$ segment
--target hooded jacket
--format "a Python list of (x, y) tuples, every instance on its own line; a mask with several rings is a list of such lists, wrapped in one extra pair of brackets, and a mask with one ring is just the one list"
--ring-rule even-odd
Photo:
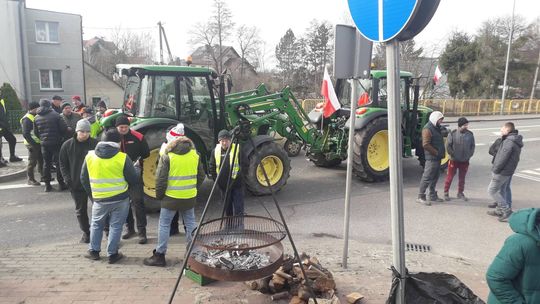
[[(441, 127), (436, 124), (437, 120), (441, 118), (436, 119), (431, 119), (434, 118), (430, 116), (430, 120), (424, 127), (422, 131), (422, 146), (426, 152), (425, 157), (426, 160), (442, 160), (445, 156), (445, 152), (444, 138), (442, 134)], [(436, 122), (431, 122), (433, 120)]]
[(508, 134), (503, 140), (497, 152), (493, 161), (492, 172), (498, 174), (505, 176), (509, 176), (513, 175), (516, 169), (520, 159), (521, 150), (524, 145), (523, 142), (523, 137), (516, 132)]
[[(129, 197), (129, 191), (126, 191), (120, 194), (104, 199), (93, 199), (89, 178), (88, 167), (87, 169), (86, 161), (83, 161), (80, 177), (81, 184), (85, 190), (92, 199), (92, 201), (103, 203), (109, 203), (121, 201)], [(103, 159), (110, 159), (121, 151), (116, 143), (108, 142), (100, 142), (96, 145), (95, 152), (96, 156)], [(125, 179), (130, 187), (137, 187), (139, 182), (138, 174), (136, 172), (131, 159), (127, 155), (124, 167), (123, 174)]]
[[(157, 177), (156, 182), (156, 198), (161, 200), (161, 208), (165, 208), (171, 210), (175, 210), (182, 211), (191, 209), (195, 206), (197, 198), (183, 199), (177, 199), (166, 196), (165, 193), (167, 189), (168, 179), (170, 168), (170, 159), (168, 153), (172, 152), (179, 155), (184, 155), (194, 148), (193, 142), (189, 138), (182, 136), (172, 141), (165, 147), (164, 152), (160, 157), (156, 173)], [(199, 189), (205, 177), (204, 169), (202, 163), (199, 158), (197, 174), (197, 189)]]
[(59, 157), (59, 164), (62, 175), (66, 184), (70, 187), (71, 191), (79, 191), (77, 192), (85, 191), (81, 183), (80, 178), (81, 170), (88, 151), (94, 150), (98, 141), (90, 137), (85, 142), (79, 142), (77, 139), (77, 134), (74, 134), (73, 137), (66, 141), (61, 147)]
[(527, 304), (540, 303), (540, 209), (536, 208), (518, 210), (509, 219), (510, 228), (516, 233), (507, 238), (503, 246), (488, 269), (486, 276), (490, 292), (488, 299), (488, 304), (510, 303), (515, 304)]
[(67, 126), (64, 120), (50, 107), (40, 107), (37, 111), (37, 115), (34, 122), (34, 131), (36, 135), (40, 138), (42, 146), (53, 146), (62, 144), (62, 139), (67, 133)]
[(72, 112), (71, 115), (67, 116), (62, 113), (60, 115), (64, 121), (65, 121), (68, 128), (70, 128), (68, 131), (68, 138), (71, 138), (75, 132), (77, 122), (82, 119), (81, 115), (77, 114), (79, 113)]
[(468, 162), (473, 155), (475, 151), (475, 141), (473, 132), (466, 130), (462, 133), (459, 129), (455, 129), (448, 135), (447, 140), (446, 149), (452, 160), (460, 162)]

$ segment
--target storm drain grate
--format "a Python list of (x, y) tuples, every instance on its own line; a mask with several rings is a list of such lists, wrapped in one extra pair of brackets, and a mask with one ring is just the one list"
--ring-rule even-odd
[(425, 252), (430, 252), (431, 250), (431, 246), (427, 245), (410, 243), (405, 243), (406, 251)]

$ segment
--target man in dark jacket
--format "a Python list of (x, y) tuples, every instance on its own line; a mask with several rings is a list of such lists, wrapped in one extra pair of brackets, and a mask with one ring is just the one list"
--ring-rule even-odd
[(119, 116), (115, 122), (116, 129), (117, 129), (121, 136), (120, 150), (128, 155), (134, 162), (139, 162), (136, 167), (140, 168), (138, 173), (140, 182), (137, 187), (132, 187), (130, 190), (131, 206), (127, 220), (127, 232), (121, 237), (124, 239), (129, 239), (135, 235), (133, 213), (135, 213), (136, 222), (138, 231), (139, 243), (144, 244), (147, 242), (146, 229), (147, 222), (144, 204), (144, 197), (142, 177), (141, 173), (144, 165), (143, 160), (151, 154), (147, 143), (142, 133), (130, 129), (130, 122), (126, 116)]
[(70, 138), (72, 138), (75, 133), (76, 126), (78, 121), (82, 119), (81, 115), (72, 111), (72, 105), (68, 102), (64, 102), (61, 107), (62, 111), (61, 117), (64, 119), (68, 128), (68, 133), (66, 137), (66, 140)]
[(156, 174), (156, 198), (161, 200), (161, 205), (158, 234), (158, 241), (157, 246), (150, 258), (144, 259), (143, 264), (150, 266), (166, 266), (165, 253), (166, 253), (170, 232), (171, 222), (177, 211), (181, 213), (184, 223), (186, 231), (186, 253), (191, 240), (193, 231), (196, 227), (194, 208), (197, 201), (197, 192), (205, 177), (204, 169), (198, 155), (192, 142), (188, 137), (184, 137), (183, 126), (169, 130), (167, 135), (168, 143), (160, 157)]
[[(444, 141), (441, 124), (444, 118), (443, 114), (438, 111), (433, 111), (430, 116), (428, 122), (424, 127), (422, 131), (422, 145), (425, 152), (425, 163), (423, 175), (420, 184), (418, 198), (415, 202), (430, 206), (432, 202), (442, 202), (443, 200), (439, 198), (435, 189), (440, 173), (441, 160), (445, 157), (445, 150)], [(427, 201), (425, 193), (429, 186), (429, 197)]]
[(540, 209), (536, 208), (529, 208), (520, 210), (513, 214), (508, 221), (511, 228), (515, 233), (507, 238), (503, 246), (488, 269), (486, 276), (490, 292), (488, 299), (488, 304), (516, 303), (540, 303)]
[(120, 142), (121, 138), (117, 130), (112, 129), (105, 134), (104, 141), (98, 143), (95, 150), (87, 153), (83, 164), (80, 179), (82, 185), (93, 201), (89, 249), (85, 257), (92, 260), (100, 260), (101, 243), (105, 222), (109, 219), (109, 233), (107, 250), (108, 262), (113, 265), (124, 256), (118, 250), (122, 230), (122, 226), (126, 219), (129, 208), (129, 187), (136, 186), (139, 180), (131, 159), (124, 153), (120, 151)]
[(34, 170), (37, 164), (38, 166), (38, 171), (43, 179), (43, 159), (41, 151), (41, 147), (39, 138), (35, 135), (34, 128), (34, 123), (36, 112), (39, 107), (39, 103), (35, 101), (29, 102), (29, 108), (27, 113), (21, 118), (20, 122), (22, 130), (22, 134), (24, 139), (24, 144), (28, 151), (28, 158), (27, 173), (28, 179), (27, 183), (30, 185), (38, 186), (41, 184), (35, 179)]
[[(6, 105), (4, 99), (0, 99), (0, 140), (3, 136), (7, 140), (9, 145), (10, 157), (9, 162), (18, 162), (23, 160), (15, 155), (16, 138), (10, 130), (9, 122), (8, 122)], [(0, 167), (4, 167), (6, 165), (2, 161), (3, 157), (2, 156), (2, 148), (0, 142)]]
[[(220, 189), (225, 197), (226, 213), (227, 216), (236, 216), (244, 214), (244, 187), (241, 169), (241, 150), (239, 145), (231, 142), (231, 135), (229, 131), (225, 130), (221, 130), (218, 134), (218, 143), (211, 155), (209, 166), (209, 170), (211, 175), (214, 180), (219, 177), (217, 182)], [(227, 150), (231, 147), (229, 155), (225, 158)], [(223, 170), (221, 174), (218, 173)]]
[(511, 206), (503, 194), (503, 191), (507, 186), (518, 165), (520, 158), (521, 150), (523, 146), (523, 137), (519, 135), (512, 122), (506, 122), (501, 129), (501, 133), (504, 138), (500, 147), (498, 150), (493, 162), (492, 171), (492, 178), (487, 191), (497, 204), (498, 206), (496, 212), (499, 212), (499, 221), (507, 221), (512, 212)]
[(63, 98), (58, 95), (56, 95), (52, 97), (52, 101), (51, 108), (56, 112), (59, 114), (62, 114), (62, 108)]
[[(37, 116), (34, 123), (34, 128), (36, 135), (41, 139), (41, 146), (44, 163), (43, 174), (44, 172), (45, 191), (49, 193), (52, 189), (51, 183), (51, 169), (53, 162), (58, 163), (58, 156), (61, 146), (63, 137), (67, 134), (67, 126), (58, 113), (51, 109), (51, 104), (49, 100), (44, 99), (40, 101), (40, 107), (37, 111)], [(57, 169), (56, 172), (60, 191), (67, 189), (67, 188), (62, 177), (61, 170)]]
[(468, 202), (468, 198), (464, 195), (465, 177), (467, 173), (470, 159), (473, 155), (475, 150), (475, 143), (474, 134), (468, 129), (469, 123), (465, 117), (458, 118), (458, 129), (453, 130), (447, 138), (447, 146), (446, 144), (447, 151), (451, 159), (449, 160), (447, 176), (446, 176), (444, 188), (444, 198), (446, 201), (450, 201), (449, 191), (452, 181), (457, 171), (459, 170), (458, 191), (457, 198)]
[(75, 212), (80, 228), (83, 232), (80, 243), (89, 243), (90, 237), (90, 229), (87, 209), (88, 199), (88, 195), (84, 189), (80, 181), (80, 177), (83, 163), (88, 151), (94, 150), (98, 141), (90, 137), (90, 123), (86, 120), (79, 120), (75, 128), (76, 132), (74, 136), (63, 144), (60, 151), (59, 164), (64, 180), (70, 189), (71, 195), (75, 203)]

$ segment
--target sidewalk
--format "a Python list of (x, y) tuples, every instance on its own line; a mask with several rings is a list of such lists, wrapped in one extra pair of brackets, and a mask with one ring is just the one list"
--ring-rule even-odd
[[(74, 242), (44, 246), (2, 250), (0, 257), (0, 303), (56, 303), (166, 303), (174, 286), (181, 264), (180, 258), (184, 253), (184, 236), (172, 237), (167, 257), (168, 267), (164, 268), (143, 266), (142, 262), (143, 258), (150, 256), (156, 241), (156, 234), (149, 233), (150, 242), (146, 245), (137, 245), (135, 239), (123, 241), (120, 251), (127, 256), (117, 264), (109, 265), (105, 259), (98, 261), (89, 261), (83, 257), (88, 245)], [(390, 288), (391, 280), (391, 273), (388, 269), (392, 262), (391, 246), (376, 244), (364, 244), (353, 240), (349, 241), (349, 269), (343, 270), (340, 266), (343, 240), (332, 238), (308, 236), (297, 237), (296, 244), (299, 250), (318, 257), (322, 264), (331, 270), (337, 283), (337, 293), (342, 303), (346, 303), (345, 296), (352, 292), (359, 292), (366, 296), (362, 304), (385, 303)], [(174, 303), (288, 303), (288, 300), (272, 301), (269, 296), (250, 290), (242, 282), (217, 282), (201, 287), (183, 276)], [(431, 253), (407, 252), (407, 265), (410, 271), (441, 271), (453, 273), (482, 298), (486, 300), (488, 291), (484, 276), (487, 265), (477, 265), (459, 258), (446, 257)], [(286, 252), (290, 253), (289, 243), (285, 240)]]

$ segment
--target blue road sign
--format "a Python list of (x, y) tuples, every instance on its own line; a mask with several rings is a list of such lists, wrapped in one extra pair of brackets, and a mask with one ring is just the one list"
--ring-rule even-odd
[(391, 40), (401, 32), (409, 22), (420, 0), (348, 0), (349, 9), (352, 17), (360, 33), (369, 40), (376, 42), (383, 42)]

